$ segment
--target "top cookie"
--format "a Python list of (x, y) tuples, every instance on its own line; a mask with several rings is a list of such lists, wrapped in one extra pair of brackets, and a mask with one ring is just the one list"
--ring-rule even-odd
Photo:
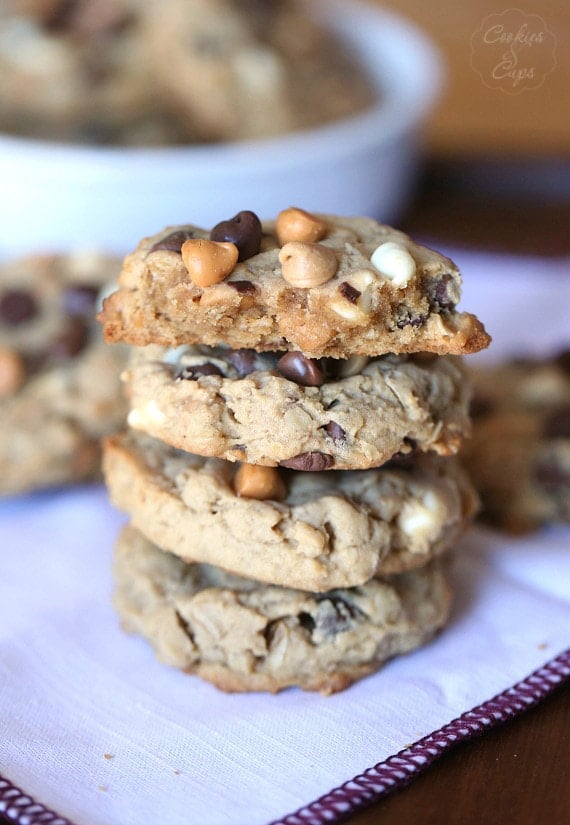
[(208, 231), (191, 225), (172, 227), (141, 241), (134, 253), (126, 257), (119, 281), (119, 290), (107, 299), (100, 317), (107, 342), (124, 341), (136, 345), (225, 344), (234, 348), (300, 351), (310, 357), (348, 358), (354, 354), (376, 356), (386, 353), (431, 352), (441, 354), (464, 354), (478, 351), (489, 345), (490, 339), (476, 316), (455, 311), (460, 297), (461, 277), (457, 267), (447, 258), (412, 241), (407, 235), (369, 218), (352, 218), (314, 215), (292, 207), (281, 212), (275, 221), (260, 222), (255, 213), (244, 211)]

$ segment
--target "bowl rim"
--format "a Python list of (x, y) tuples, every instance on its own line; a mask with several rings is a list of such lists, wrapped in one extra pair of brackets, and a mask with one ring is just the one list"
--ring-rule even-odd
[[(354, 153), (355, 147), (363, 149), (385, 145), (416, 129), (426, 117), (442, 90), (444, 73), (441, 55), (429, 36), (406, 17), (365, 0), (312, 0), (308, 4), (318, 19), (323, 19), (354, 47), (366, 41), (370, 50), (373, 35), (380, 49), (374, 61), (360, 55), (364, 65), (377, 85), (380, 95), (375, 104), (351, 116), (310, 129), (290, 132), (277, 136), (213, 144), (206, 143), (148, 146), (100, 145), (46, 140), (0, 133), (0, 155), (14, 159), (18, 153), (28, 162), (44, 161), (47, 153), (55, 167), (61, 162), (81, 168), (87, 164), (92, 170), (117, 163), (116, 173), (131, 174), (134, 168), (144, 169), (147, 177), (150, 170), (159, 166), (162, 172), (180, 170), (180, 164), (195, 162), (199, 169), (207, 167), (208, 176), (216, 172), (223, 174), (237, 165), (262, 171), (266, 167), (288, 166), (293, 156), (297, 165), (304, 157), (307, 165), (314, 163), (315, 154), (324, 161)], [(401, 49), (402, 42), (413, 49)], [(350, 23), (350, 33), (346, 33), (346, 23)]]

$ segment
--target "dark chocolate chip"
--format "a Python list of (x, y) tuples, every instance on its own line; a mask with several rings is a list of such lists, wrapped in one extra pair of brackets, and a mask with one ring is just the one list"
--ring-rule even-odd
[(240, 294), (250, 295), (254, 295), (257, 291), (257, 289), (253, 283), (247, 280), (237, 280), (235, 281), (226, 281), (227, 285), (233, 288)]
[(390, 459), (383, 465), (386, 469), (411, 470), (415, 464), (415, 452), (413, 451), (405, 453), (405, 452), (398, 451), (392, 455)]
[(148, 254), (160, 250), (171, 251), (179, 253), (184, 242), (195, 237), (195, 235), (192, 231), (186, 230), (178, 230), (168, 235), (155, 243), (150, 249)]
[(334, 457), (317, 451), (313, 451), (300, 454), (289, 459), (280, 462), (279, 466), (301, 471), (314, 472), (319, 472), (328, 469), (334, 465)]
[(207, 363), (196, 365), (181, 365), (175, 375), (175, 379), (180, 380), (196, 380), (201, 377), (215, 375), (219, 376), (223, 375), (222, 371), (214, 364), (207, 362)]
[(533, 469), (533, 476), (536, 483), (547, 493), (553, 495), (565, 493), (566, 495), (570, 489), (570, 474), (568, 468), (560, 465), (553, 459), (541, 458), (535, 465)]
[(210, 231), (210, 240), (220, 242), (230, 242), (237, 246), (239, 253), (238, 261), (242, 261), (257, 254), (260, 250), (262, 235), (262, 228), (261, 221), (253, 211), (243, 210), (230, 219), (219, 223)]
[(0, 320), (7, 324), (15, 326), (30, 320), (34, 318), (38, 313), (38, 305), (36, 300), (30, 292), (19, 289), (13, 289), (3, 293), (0, 298)]
[(446, 273), (436, 280), (429, 281), (427, 291), (432, 305), (437, 309), (452, 309), (455, 305), (451, 292), (454, 285), (452, 274)]
[(47, 354), (51, 359), (58, 360), (64, 360), (73, 357), (83, 350), (87, 343), (89, 338), (89, 326), (81, 319), (77, 317), (70, 319), (65, 330), (59, 335), (51, 341), (46, 349)]
[(63, 295), (63, 307), (66, 313), (73, 316), (90, 316), (94, 310), (99, 292), (99, 288), (95, 286), (84, 284), (70, 284), (65, 289)]
[(339, 596), (331, 595), (325, 597), (319, 598), (319, 604), (314, 618), (315, 622), (315, 630), (319, 631), (325, 636), (333, 636), (349, 630), (356, 621), (363, 616), (362, 612), (354, 605), (351, 604)]
[(351, 303), (355, 304), (362, 293), (347, 282), (343, 281), (338, 288), (341, 295), (347, 300)]
[(423, 325), (426, 321), (428, 317), (426, 313), (415, 313), (408, 307), (402, 305), (397, 308), (396, 313), (396, 325), (400, 330), (407, 326), (418, 327)]
[(287, 353), (281, 357), (277, 363), (276, 368), (284, 377), (302, 386), (320, 386), (324, 384), (326, 380), (325, 372), (320, 363), (319, 360), (306, 358), (301, 352), (295, 351)]
[(342, 441), (346, 440), (346, 432), (339, 424), (334, 421), (330, 421), (324, 428), (328, 435), (335, 441)]
[(564, 405), (551, 412), (543, 425), (543, 435), (547, 438), (570, 438), (570, 405)]
[(298, 619), (299, 623), (302, 627), (310, 632), (314, 631), (315, 625), (315, 621), (310, 613), (304, 611), (298, 614)]
[(245, 376), (261, 368), (260, 361), (258, 354), (254, 349), (240, 349), (238, 350), (228, 350), (223, 352), (223, 357), (234, 366), (240, 376)]

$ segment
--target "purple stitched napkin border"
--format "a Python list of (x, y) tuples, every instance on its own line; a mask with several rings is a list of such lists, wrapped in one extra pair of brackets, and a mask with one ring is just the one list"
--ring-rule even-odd
[[(402, 788), (451, 748), (519, 715), (534, 706), (570, 677), (570, 647), (517, 684), (448, 723), (441, 728), (326, 794), (295, 812), (273, 821), (268, 825), (336, 825), (385, 796)], [(0, 820), (19, 825), (74, 825), (71, 821), (37, 802), (0, 774)]]

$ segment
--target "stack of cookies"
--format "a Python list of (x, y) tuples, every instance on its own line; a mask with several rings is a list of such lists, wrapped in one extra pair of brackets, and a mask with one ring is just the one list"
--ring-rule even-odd
[(263, 223), (247, 210), (207, 231), (191, 225), (173, 227), (145, 240), (125, 260), (117, 291), (106, 300), (100, 317), (107, 341), (132, 344), (132, 360), (124, 376), (130, 405), (127, 430), (105, 442), (104, 470), (112, 501), (129, 514), (131, 522), (119, 539), (116, 557), (116, 605), (125, 628), (149, 639), (160, 660), (206, 678), (225, 690), (276, 690), (293, 685), (330, 694), (377, 669), (386, 659), (424, 644), (447, 620), (450, 597), (444, 561), (476, 509), (476, 496), (454, 456), (469, 431), (469, 392), (459, 356), (486, 347), (490, 339), (475, 316), (455, 311), (460, 294), (460, 273), (451, 261), (372, 219), (323, 216), (288, 207), (273, 221)]

